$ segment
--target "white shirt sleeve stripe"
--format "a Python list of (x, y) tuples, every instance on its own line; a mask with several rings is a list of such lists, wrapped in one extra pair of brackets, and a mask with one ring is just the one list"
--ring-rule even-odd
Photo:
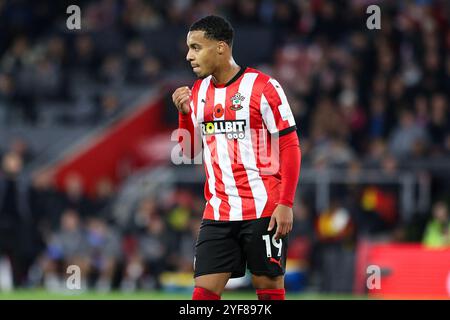
[(278, 130), (276, 124), (275, 118), (273, 114), (272, 110), (264, 94), (262, 94), (261, 99), (261, 111), (262, 117), (265, 123), (267, 128), (271, 134), (276, 133)]

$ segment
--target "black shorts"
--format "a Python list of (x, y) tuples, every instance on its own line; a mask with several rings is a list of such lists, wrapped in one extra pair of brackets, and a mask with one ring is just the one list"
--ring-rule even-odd
[(247, 265), (252, 275), (266, 275), (272, 277), (284, 275), (285, 271), (288, 240), (287, 236), (276, 241), (273, 238), (276, 231), (276, 225), (269, 233), (267, 230), (270, 218), (261, 218), (256, 220), (236, 221), (225, 221), (203, 220), (201, 225), (199, 234), (195, 249), (194, 266), (194, 277), (209, 274), (231, 272), (231, 278), (244, 277)]

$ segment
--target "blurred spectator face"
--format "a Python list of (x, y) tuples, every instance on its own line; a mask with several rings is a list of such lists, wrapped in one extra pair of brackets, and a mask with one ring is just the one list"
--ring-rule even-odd
[(415, 109), (417, 114), (420, 115), (425, 115), (428, 113), (428, 109), (427, 100), (425, 96), (421, 95), (419, 96), (417, 96), (415, 100)]
[(371, 141), (369, 151), (369, 155), (372, 159), (376, 160), (380, 160), (383, 159), (383, 158), (386, 153), (386, 149), (387, 149), (385, 141), (382, 139), (375, 139)]
[(336, 12), (334, 4), (330, 1), (327, 1), (323, 3), (322, 11), (322, 15), (327, 18), (331, 18), (335, 16)]
[(89, 223), (89, 231), (93, 233), (94, 234), (101, 236), (106, 234), (107, 230), (107, 226), (103, 220), (96, 218), (92, 218)]
[(83, 187), (81, 179), (79, 175), (75, 174), (71, 174), (66, 177), (65, 185), (66, 191), (66, 193), (70, 196), (75, 197), (79, 197), (82, 195), (83, 191)]
[(44, 170), (37, 172), (33, 177), (33, 182), (32, 180), (33, 186), (37, 189), (42, 190), (46, 190), (52, 187), (53, 183), (53, 178), (52, 174), (50, 170)]
[(396, 174), (397, 167), (397, 163), (396, 159), (392, 156), (388, 156), (383, 160), (382, 165), (382, 167), (384, 172), (390, 175), (392, 175)]
[(379, 96), (383, 96), (385, 94), (386, 90), (386, 78), (380, 75), (375, 78), (373, 84), (373, 93)]
[(15, 41), (12, 48), (12, 52), (14, 56), (19, 57), (26, 53), (28, 47), (28, 43), (26, 38), (24, 37), (20, 37), (15, 40)]
[(393, 77), (393, 78), (390, 83), (390, 93), (393, 98), (398, 99), (402, 97), (404, 93), (404, 85), (403, 81), (400, 76), (396, 75), (398, 76)]
[(127, 56), (133, 59), (138, 59), (142, 58), (145, 54), (145, 47), (143, 42), (141, 41), (132, 41), (128, 44), (127, 49)]
[(348, 168), (347, 173), (349, 177), (358, 177), (361, 173), (362, 166), (360, 162), (356, 159), (350, 162)]
[(446, 223), (448, 220), (448, 209), (444, 202), (437, 202), (433, 207), (433, 217), (437, 220), (442, 223)]
[(240, 14), (245, 17), (251, 17), (255, 15), (256, 13), (256, 2), (253, 0), (240, 0), (238, 3), (238, 9)]
[(189, 190), (178, 190), (177, 195), (176, 194), (178, 205), (181, 207), (187, 208), (191, 208), (192, 207), (193, 199), (194, 198), (192, 194)]
[(381, 70), (385, 72), (390, 72), (393, 68), (394, 60), (392, 54), (389, 50), (385, 49), (387, 50), (380, 50), (380, 52), (379, 61)]
[(434, 94), (432, 98), (432, 104), (434, 110), (436, 108), (440, 110), (445, 110), (447, 105), (445, 96), (444, 94), (436, 93), (438, 94)]
[(155, 214), (156, 214), (156, 201), (153, 199), (149, 199), (144, 199), (141, 203), (139, 209), (139, 214), (144, 217), (149, 218)]
[(435, 34), (432, 30), (425, 30), (427, 31), (423, 32), (423, 40), (425, 48), (426, 48), (431, 51), (437, 50), (438, 48), (438, 44), (439, 42)]
[(362, 32), (356, 32), (352, 34), (351, 39), (352, 47), (361, 50), (365, 49), (367, 46), (367, 39)]
[(151, 234), (155, 235), (159, 235), (163, 233), (164, 229), (164, 224), (163, 220), (159, 217), (155, 217), (155, 218), (149, 220), (148, 224), (147, 225), (147, 231)]
[(414, 117), (412, 113), (412, 112), (406, 110), (401, 113), (400, 123), (402, 128), (409, 128), (413, 126), (414, 122)]
[(413, 147), (412, 154), (417, 157), (421, 157), (426, 155), (427, 147), (427, 146), (426, 142), (422, 139), (417, 139), (413, 145)]
[(62, 58), (64, 54), (65, 48), (65, 44), (63, 40), (59, 37), (53, 37), (49, 42), (48, 46), (48, 50), (49, 54), (52, 58)]
[(433, 51), (429, 51), (426, 55), (425, 60), (426, 69), (430, 71), (436, 71), (439, 67), (439, 58), (437, 52)]
[(13, 83), (11, 77), (5, 74), (0, 74), (0, 95), (4, 96), (8, 96), (12, 93), (13, 89)]
[(380, 97), (374, 97), (371, 104), (371, 111), (373, 115), (380, 115), (384, 113), (385, 111), (385, 104), (382, 98)]
[(64, 212), (61, 218), (61, 227), (64, 231), (71, 232), (77, 231), (79, 227), (79, 216), (78, 214), (75, 210), (69, 209), (65, 211)]
[(42, 57), (38, 60), (37, 65), (37, 71), (39, 75), (43, 79), (45, 79), (44, 83), (52, 84), (51, 83), (51, 79), (55, 77), (56, 70), (55, 66), (49, 59), (45, 57)]
[(78, 37), (76, 41), (75, 46), (77, 53), (77, 55), (84, 56), (86, 56), (92, 53), (93, 49), (93, 45), (92, 41), (90, 37), (86, 35), (85, 35)]
[(8, 152), (3, 158), (2, 163), (2, 168), (5, 173), (10, 176), (15, 176), (19, 174), (22, 170), (23, 164), (21, 157), (16, 153), (12, 152)]
[(445, 96), (442, 94), (434, 94), (432, 97), (431, 103), (432, 109), (432, 116), (433, 122), (438, 123), (445, 122), (446, 118), (446, 108), (447, 110), (446, 100)]
[(122, 62), (119, 56), (117, 56), (111, 55), (106, 58), (104, 62), (102, 67), (104, 75), (108, 77), (114, 77), (119, 75), (122, 71)]
[(155, 58), (150, 56), (148, 57), (146, 57), (143, 62), (143, 68), (146, 75), (150, 77), (155, 77), (159, 74), (161, 69), (161, 65), (159, 61)]
[(117, 110), (119, 106), (119, 102), (117, 96), (113, 93), (108, 93), (103, 96), (102, 95), (101, 106), (104, 114), (110, 114)]
[(350, 73), (346, 73), (342, 79), (342, 86), (347, 89), (355, 89), (356, 87), (356, 81), (354, 75)]
[(103, 179), (102, 179), (97, 183), (96, 188), (97, 197), (101, 198), (105, 198), (110, 197), (113, 193), (114, 192), (112, 183), (109, 179), (105, 178)]

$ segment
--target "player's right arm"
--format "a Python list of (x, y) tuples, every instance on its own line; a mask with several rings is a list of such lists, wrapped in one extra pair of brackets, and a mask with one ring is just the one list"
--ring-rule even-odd
[(196, 130), (194, 115), (193, 115), (191, 107), (192, 101), (192, 92), (190, 88), (185, 86), (176, 89), (172, 96), (173, 102), (179, 113), (179, 123), (178, 140), (184, 156), (190, 159), (194, 159), (201, 151), (201, 141), (199, 138), (198, 130)]
[(178, 110), (182, 115), (186, 115), (190, 112), (190, 108), (189, 104), (190, 102), (190, 98), (192, 93), (189, 87), (185, 86), (181, 87), (180, 87), (175, 90), (172, 96), (173, 102), (176, 107)]

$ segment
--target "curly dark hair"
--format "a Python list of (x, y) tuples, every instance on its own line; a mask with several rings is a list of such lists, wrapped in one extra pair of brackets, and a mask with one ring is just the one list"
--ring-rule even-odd
[(233, 41), (233, 37), (234, 31), (231, 25), (227, 20), (223, 18), (218, 16), (211, 15), (203, 18), (193, 23), (190, 27), (189, 31), (205, 31), (205, 38), (226, 42), (231, 48)]

